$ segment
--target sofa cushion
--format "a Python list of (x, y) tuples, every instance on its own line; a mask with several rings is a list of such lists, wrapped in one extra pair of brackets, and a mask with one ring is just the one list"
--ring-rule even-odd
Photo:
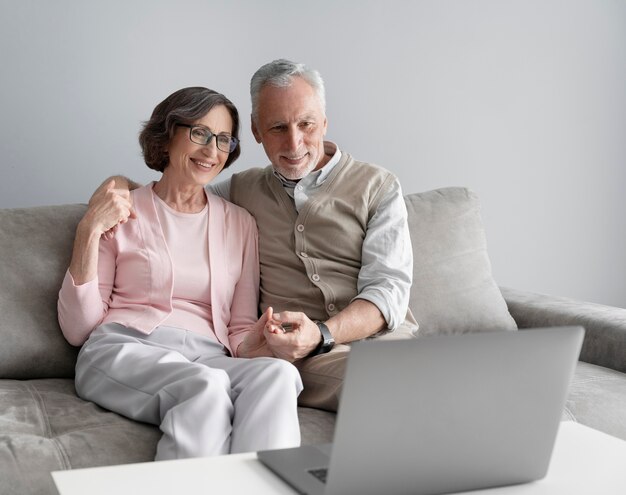
[(486, 239), (481, 217), (478, 197), (467, 188), (451, 187), (426, 192), (407, 195), (405, 199), (408, 212), (408, 220), (414, 255), (413, 282), (410, 298), (410, 308), (420, 326), (419, 335), (450, 334), (480, 331), (515, 330), (516, 325), (492, 276), (491, 267), (487, 252)]
[(0, 476), (3, 493), (22, 493), (43, 494), (56, 493), (49, 472), (55, 470), (147, 461), (153, 460), (160, 435), (158, 428), (130, 420), (77, 398), (72, 379), (20, 380), (0, 380)]
[(62, 335), (57, 318), (57, 300), (64, 273), (69, 264), (76, 225), (86, 209), (85, 204), (0, 210), (0, 281), (0, 342), (0, 378), (14, 378), (18, 379), (73, 376), (76, 356), (76, 350), (67, 343)]
[(570, 387), (565, 409), (565, 418), (575, 421), (617, 437), (626, 440), (626, 375), (616, 370), (579, 361)]
[[(47, 494), (56, 493), (50, 471), (139, 462), (147, 462), (153, 460), (161, 433), (158, 427), (133, 421), (79, 398), (76, 394), (73, 379), (49, 379), (20, 381), (0, 379), (0, 494)], [(298, 408), (303, 444), (331, 442), (336, 414), (319, 410)]]

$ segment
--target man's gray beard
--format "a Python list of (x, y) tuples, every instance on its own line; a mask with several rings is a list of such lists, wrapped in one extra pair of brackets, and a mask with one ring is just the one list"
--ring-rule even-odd
[(279, 173), (285, 178), (291, 180), (298, 180), (303, 178), (309, 174), (314, 170), (316, 165), (313, 160), (310, 160), (305, 167), (295, 170), (291, 168), (286, 168), (274, 166), (274, 169)]

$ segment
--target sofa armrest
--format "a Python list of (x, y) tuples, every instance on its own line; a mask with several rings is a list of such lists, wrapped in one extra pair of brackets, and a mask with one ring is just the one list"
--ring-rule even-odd
[(510, 312), (520, 329), (527, 328), (572, 325), (579, 325), (585, 327), (586, 333), (579, 360), (620, 371), (626, 373), (626, 309), (579, 301), (562, 297), (551, 296), (502, 287), (501, 290)]

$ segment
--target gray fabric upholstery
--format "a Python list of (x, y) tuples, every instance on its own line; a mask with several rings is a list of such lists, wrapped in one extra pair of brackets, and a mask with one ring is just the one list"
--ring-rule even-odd
[(1, 379), (0, 387), (0, 493), (26, 494), (31, 493), (51, 494), (55, 492), (49, 472), (54, 470), (145, 461), (153, 459), (160, 433), (158, 428), (134, 422), (78, 398), (75, 393), (73, 379), (38, 379), (23, 381)]
[[(85, 208), (84, 204), (38, 208), (0, 210), (0, 438), (0, 495), (57, 494), (49, 473), (53, 470), (145, 461), (152, 460), (160, 432), (157, 427), (134, 422), (77, 398), (72, 380), (77, 350), (66, 344), (58, 327), (56, 309), (57, 293), (69, 261), (75, 227)], [(406, 197), (416, 262), (416, 280), (411, 299), (411, 308), (427, 333), (453, 333), (466, 330), (465, 326), (470, 324), (472, 330), (513, 328), (500, 293), (492, 280), (477, 198), (464, 188), (450, 188)], [(626, 375), (616, 370), (625, 371), (626, 322), (623, 310), (504, 289), (510, 310), (520, 327), (572, 324), (583, 324), (588, 330), (582, 358), (596, 365), (579, 362), (564, 416), (625, 439)], [(331, 441), (335, 420), (334, 413), (300, 407), (299, 412), (303, 444), (321, 443)]]
[[(50, 472), (56, 470), (149, 461), (154, 458), (157, 443), (161, 434), (157, 427), (132, 421), (77, 397), (72, 379), (38, 379), (22, 381), (0, 379), (0, 494), (56, 494)], [(331, 441), (335, 414), (323, 411), (299, 408), (303, 443), (317, 443)]]
[(568, 298), (551, 296), (506, 288), (501, 289), (511, 313), (517, 321), (520, 328), (527, 328), (547, 326), (580, 325), (587, 329), (580, 360), (619, 371), (626, 372), (626, 309), (611, 307), (603, 305), (576, 301)]
[(57, 206), (0, 210), (0, 300), (0, 377), (20, 379), (55, 377), (73, 377), (76, 350), (66, 342), (61, 333), (57, 320), (56, 301), (65, 271), (68, 267), (76, 225), (85, 211), (85, 205)]
[(569, 419), (626, 440), (626, 375), (615, 370), (587, 363), (581, 361), (577, 365), (576, 372), (571, 384), (568, 398), (566, 403), (564, 419)]
[(516, 330), (516, 325), (492, 276), (491, 267), (487, 252), (486, 238), (480, 214), (480, 204), (476, 195), (466, 188), (454, 187), (414, 194), (405, 197), (414, 256), (413, 281), (410, 299), (410, 307), (419, 325), (419, 335), (450, 334), (481, 331)]

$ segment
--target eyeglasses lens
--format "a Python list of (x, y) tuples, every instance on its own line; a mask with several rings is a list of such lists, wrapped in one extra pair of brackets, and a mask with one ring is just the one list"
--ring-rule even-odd
[(197, 144), (206, 145), (215, 136), (216, 138), (216, 143), (219, 150), (230, 153), (236, 148), (237, 142), (233, 137), (226, 135), (216, 135), (212, 133), (208, 130), (202, 127), (191, 127), (190, 137), (191, 141)]
[(199, 127), (192, 127), (191, 130), (190, 137), (193, 142), (204, 145), (208, 142), (212, 135), (209, 131), (203, 128)]
[(231, 152), (234, 147), (234, 142), (231, 138), (230, 136), (224, 135), (219, 135), (216, 137), (217, 141), (217, 145), (220, 150), (227, 152)]

